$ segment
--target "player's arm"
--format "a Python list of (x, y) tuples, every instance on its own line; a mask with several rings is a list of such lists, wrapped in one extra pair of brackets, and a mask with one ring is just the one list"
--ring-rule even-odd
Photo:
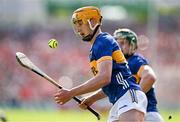
[(73, 88), (72, 90), (71, 88), (71, 92), (73, 93), (73, 96), (76, 96), (91, 92), (95, 91), (105, 86), (110, 83), (111, 79), (112, 67), (112, 60), (106, 60), (99, 62), (97, 65), (98, 70), (98, 74), (94, 77), (84, 83), (83, 84)]
[(79, 105), (82, 109), (86, 109), (88, 105), (89, 106), (90, 106), (95, 102), (108, 96), (106, 96), (106, 94), (101, 90), (103, 89), (99, 89), (99, 90), (88, 96), (82, 99), (82, 101), (80, 105)]
[[(108, 56), (108, 60), (106, 56), (106, 60), (99, 60), (99, 63), (97, 65), (98, 70), (98, 74), (94, 77), (87, 81), (83, 84), (73, 88), (70, 90), (65, 89), (61, 89), (56, 93), (54, 94), (54, 98), (56, 102), (62, 105), (64, 104), (72, 98), (72, 97), (81, 95), (87, 93), (92, 92), (98, 90), (104, 86), (105, 86), (110, 83), (111, 79), (112, 65), (112, 57)], [(101, 93), (97, 93), (99, 94), (94, 96), (93, 97), (94, 100), (96, 96), (99, 99), (104, 96), (103, 95), (102, 92)]]
[(152, 68), (148, 65), (142, 65), (139, 70), (138, 73), (137, 73), (140, 78), (141, 78), (140, 83), (141, 89), (142, 87), (143, 92), (147, 93), (150, 89), (156, 80), (156, 76)]

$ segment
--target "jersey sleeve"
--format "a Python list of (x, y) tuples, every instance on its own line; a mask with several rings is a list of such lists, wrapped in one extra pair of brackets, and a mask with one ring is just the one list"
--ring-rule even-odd
[(139, 73), (137, 72), (139, 71), (141, 66), (145, 65), (149, 65), (147, 60), (146, 60), (142, 58), (137, 58), (136, 62), (135, 60), (136, 64), (135, 63), (134, 68), (131, 70), (134, 70), (135, 73)]
[(102, 42), (97, 45), (94, 53), (96, 58), (97, 62), (100, 62), (106, 60), (112, 60), (112, 56), (113, 48), (112, 44), (107, 40), (101, 40)]

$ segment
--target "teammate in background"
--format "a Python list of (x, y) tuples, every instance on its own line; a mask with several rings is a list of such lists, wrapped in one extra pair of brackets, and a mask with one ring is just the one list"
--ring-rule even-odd
[(108, 96), (110, 102), (113, 104), (113, 105), (110, 111), (109, 116), (108, 122), (132, 121), (144, 122), (144, 116), (146, 112), (147, 103), (147, 99), (145, 95), (141, 90), (139, 85), (136, 84), (136, 80), (134, 76), (132, 76), (131, 72), (127, 64), (127, 62), (118, 44), (114, 38), (109, 34), (101, 31), (101, 23), (102, 17), (100, 11), (97, 7), (90, 6), (86, 6), (88, 7), (83, 7), (78, 9), (73, 13), (72, 18), (73, 26), (75, 32), (81, 36), (83, 41), (87, 42), (91, 45), (90, 56), (89, 54), (91, 70), (95, 76), (88, 80), (84, 83), (69, 90), (65, 89), (60, 90), (53, 96), (56, 102), (62, 105), (69, 101), (72, 97), (95, 91), (97, 91), (96, 93), (90, 96), (82, 102), (80, 106), (84, 108), (88, 107), (85, 105), (92, 105), (86, 101), (91, 101), (91, 103)]
[(114, 36), (117, 41), (121, 46), (123, 53), (128, 61), (128, 64), (133, 75), (136, 77), (137, 83), (139, 83), (142, 89), (146, 94), (148, 101), (147, 112), (145, 116), (145, 121), (159, 122), (163, 122), (163, 120), (161, 116), (158, 112), (157, 107), (157, 101), (155, 96), (155, 92), (153, 86), (156, 80), (156, 76), (153, 70), (146, 59), (139, 54), (136, 53), (137, 48), (138, 48), (137, 44), (138, 38), (137, 40), (137, 36), (132, 30), (125, 28), (121, 29), (119, 29), (114, 32)]

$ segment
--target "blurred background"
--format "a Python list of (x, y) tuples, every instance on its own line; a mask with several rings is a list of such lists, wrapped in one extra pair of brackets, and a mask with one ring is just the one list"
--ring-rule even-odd
[[(103, 17), (103, 21), (102, 30), (112, 34), (115, 29), (126, 27), (134, 30), (142, 41), (139, 52), (148, 58), (157, 75), (158, 79), (155, 85), (159, 111), (162, 112), (165, 119), (170, 115), (173, 121), (173, 115), (180, 110), (180, 42), (180, 0), (95, 0), (91, 0), (87, 1), (83, 0), (0, 0), (0, 107), (10, 120), (22, 121), (11, 111), (24, 110), (23, 113), (25, 113), (29, 110), (37, 111), (41, 110), (42, 111), (81, 111), (73, 100), (62, 106), (57, 105), (53, 99), (53, 95), (57, 89), (52, 85), (39, 76), (23, 68), (16, 62), (15, 53), (18, 51), (25, 53), (35, 64), (66, 88), (70, 88), (79, 85), (93, 76), (90, 70), (88, 57), (90, 46), (75, 35), (71, 25), (71, 16), (73, 11), (80, 7), (91, 5), (100, 7)], [(107, 99), (103, 99), (92, 106), (98, 110), (106, 113), (109, 109), (111, 105), (109, 104)], [(49, 48), (47, 43), (50, 38), (56, 38), (59, 42), (58, 48), (54, 49)], [(60, 118), (56, 121), (66, 121)], [(24, 117), (24, 121), (30, 119)], [(83, 121), (87, 121), (85, 118)]]

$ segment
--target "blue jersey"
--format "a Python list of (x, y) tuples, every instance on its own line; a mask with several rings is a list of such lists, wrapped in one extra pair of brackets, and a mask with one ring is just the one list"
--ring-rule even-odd
[[(132, 73), (136, 78), (136, 80), (139, 84), (140, 80), (140, 78), (137, 74), (140, 69), (141, 66), (145, 65), (149, 65), (148, 61), (143, 57), (141, 55), (135, 54), (131, 56), (128, 58), (128, 64)], [(157, 112), (157, 100), (156, 100), (154, 88), (152, 87), (146, 94), (148, 101), (147, 112)]]
[(98, 73), (97, 64), (102, 61), (107, 60), (112, 60), (112, 71), (111, 82), (107, 85), (102, 88), (103, 92), (108, 96), (110, 102), (113, 104), (122, 96), (126, 93), (128, 89), (133, 89), (140, 90), (140, 86), (136, 83), (136, 78), (132, 76), (131, 72), (127, 64), (127, 62), (117, 42), (116, 41), (110, 34), (106, 33), (102, 33), (97, 36), (95, 41), (94, 42), (90, 51), (90, 56), (89, 54), (91, 70), (95, 76)]

